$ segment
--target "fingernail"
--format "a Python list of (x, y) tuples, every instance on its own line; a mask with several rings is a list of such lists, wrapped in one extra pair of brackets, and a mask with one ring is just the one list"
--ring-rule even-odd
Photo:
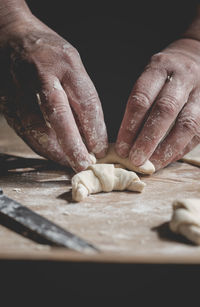
[(92, 163), (91, 159), (87, 160), (85, 160), (79, 161), (77, 165), (75, 166), (74, 167), (72, 163), (71, 162), (71, 166), (76, 172), (80, 172), (87, 169)]
[(155, 169), (155, 171), (157, 171), (162, 168), (162, 162), (160, 160), (154, 159), (150, 159), (150, 162), (154, 165)]
[(132, 163), (136, 166), (140, 166), (141, 165), (145, 162), (146, 158), (144, 155), (144, 151), (141, 149), (137, 149), (133, 151), (130, 154), (130, 159)]

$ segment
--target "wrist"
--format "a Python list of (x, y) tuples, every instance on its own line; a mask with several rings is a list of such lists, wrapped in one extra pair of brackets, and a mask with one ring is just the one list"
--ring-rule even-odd
[[(199, 31), (195, 31), (192, 29), (188, 29), (182, 36), (181, 38), (184, 39), (190, 39), (200, 42), (200, 33), (197, 32)], [(200, 27), (200, 24), (199, 25)]]
[(179, 51), (190, 54), (194, 54), (196, 56), (200, 54), (200, 41), (196, 39), (192, 38), (184, 37), (180, 37), (179, 39), (173, 42), (164, 49), (165, 50), (170, 50), (170, 49), (174, 51), (174, 50)]
[(195, 40), (200, 41), (200, 4), (197, 9), (197, 13), (195, 18), (194, 19), (192, 23), (182, 36), (184, 38), (192, 39)]
[(0, 30), (8, 29), (11, 26), (15, 24), (19, 23), (19, 21), (29, 19), (31, 18), (32, 14), (25, 1), (23, 0), (0, 0)]

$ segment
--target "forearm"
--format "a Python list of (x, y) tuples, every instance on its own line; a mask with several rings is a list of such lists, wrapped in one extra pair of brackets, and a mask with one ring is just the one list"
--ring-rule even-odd
[(27, 17), (27, 16), (31, 15), (31, 13), (25, 1), (23, 0), (0, 0), (0, 29), (11, 24), (16, 20), (20, 18)]
[(189, 38), (194, 39), (200, 41), (200, 5), (198, 5), (197, 9), (197, 13), (192, 23), (186, 31), (183, 36), (185, 38)]

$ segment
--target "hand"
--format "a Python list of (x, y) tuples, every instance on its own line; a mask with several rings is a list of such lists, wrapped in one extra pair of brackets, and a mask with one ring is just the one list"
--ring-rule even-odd
[(192, 39), (181, 39), (174, 42), (161, 52), (153, 56), (144, 71), (135, 84), (129, 98), (124, 117), (118, 135), (116, 147), (116, 151), (120, 156), (125, 157), (129, 155), (131, 162), (137, 166), (143, 164), (147, 159), (151, 159), (157, 170), (178, 159), (190, 150), (200, 142), (200, 42)]
[(88, 152), (92, 152), (99, 158), (105, 155), (107, 148), (107, 137), (101, 104), (97, 92), (84, 67), (77, 51), (74, 47), (32, 15), (25, 18), (17, 18), (14, 22), (4, 26), (0, 31), (0, 63), (1, 67), (0, 78), (0, 87), (1, 103), (3, 110), (8, 122), (32, 149), (41, 155), (64, 165), (69, 163), (75, 171), (80, 171), (87, 168), (91, 163), (91, 158)]

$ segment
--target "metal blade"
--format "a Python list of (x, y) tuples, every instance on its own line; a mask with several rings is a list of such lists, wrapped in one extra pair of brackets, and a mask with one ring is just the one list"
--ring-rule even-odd
[(0, 188), (0, 223), (17, 232), (40, 243), (63, 247), (66, 247), (73, 250), (80, 252), (98, 251), (99, 250), (89, 243), (75, 235), (55, 224), (26, 207), (4, 195), (2, 190)]

